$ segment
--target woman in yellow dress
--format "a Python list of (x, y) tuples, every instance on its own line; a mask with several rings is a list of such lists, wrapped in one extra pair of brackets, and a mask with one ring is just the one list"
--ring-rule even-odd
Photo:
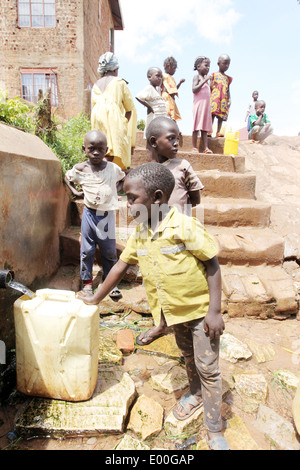
[(104, 133), (107, 139), (108, 150), (106, 159), (115, 163), (124, 171), (131, 166), (131, 148), (134, 147), (136, 128), (136, 111), (132, 97), (126, 81), (118, 76), (119, 63), (117, 59), (112, 52), (107, 52), (99, 58), (99, 67), (98, 71), (100, 78), (94, 85), (92, 91), (92, 111), (91, 120), (92, 130), (98, 130)]

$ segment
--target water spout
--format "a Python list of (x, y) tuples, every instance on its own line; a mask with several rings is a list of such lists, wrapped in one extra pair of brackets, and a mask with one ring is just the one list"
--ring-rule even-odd
[(30, 299), (36, 296), (37, 295), (28, 288), (22, 284), (14, 280), (14, 272), (12, 271), (4, 270), (0, 270), (0, 288), (11, 288), (20, 292), (25, 295), (27, 295)]

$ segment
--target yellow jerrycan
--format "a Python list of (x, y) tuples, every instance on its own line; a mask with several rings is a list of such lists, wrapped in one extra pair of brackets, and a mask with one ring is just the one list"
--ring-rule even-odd
[(234, 132), (228, 131), (225, 136), (224, 151), (224, 155), (236, 155), (238, 154), (239, 136), (239, 132)]
[(75, 297), (75, 292), (60, 290), (43, 289), (37, 291), (35, 297), (31, 299), (24, 295), (14, 302), (14, 315), (16, 342), (16, 357), (17, 389), (26, 395), (57, 399), (74, 402), (88, 400), (92, 395), (96, 386), (98, 374), (99, 326), (99, 306), (90, 306)]

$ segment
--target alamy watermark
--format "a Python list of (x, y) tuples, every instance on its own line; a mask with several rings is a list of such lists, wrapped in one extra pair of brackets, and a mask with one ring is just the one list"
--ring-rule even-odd
[(0, 366), (2, 363), (2, 365), (6, 364), (6, 347), (4, 342), (0, 340)]

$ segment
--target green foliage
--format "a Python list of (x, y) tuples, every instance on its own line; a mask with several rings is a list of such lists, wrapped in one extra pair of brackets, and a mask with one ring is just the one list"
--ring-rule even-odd
[(17, 97), (6, 101), (6, 94), (0, 87), (0, 120), (8, 124), (22, 129), (26, 131), (30, 132), (34, 130), (34, 126), (33, 107), (26, 104), (24, 101)]
[(141, 131), (144, 131), (145, 127), (145, 121), (142, 119), (138, 121), (137, 124), (137, 129)]
[(86, 133), (91, 130), (91, 124), (89, 118), (85, 114), (81, 113), (75, 118), (71, 118), (69, 121), (62, 125), (60, 129), (56, 131), (50, 142), (45, 141), (60, 160), (62, 165), (63, 175), (77, 163), (83, 161), (86, 157), (82, 150), (83, 141)]

